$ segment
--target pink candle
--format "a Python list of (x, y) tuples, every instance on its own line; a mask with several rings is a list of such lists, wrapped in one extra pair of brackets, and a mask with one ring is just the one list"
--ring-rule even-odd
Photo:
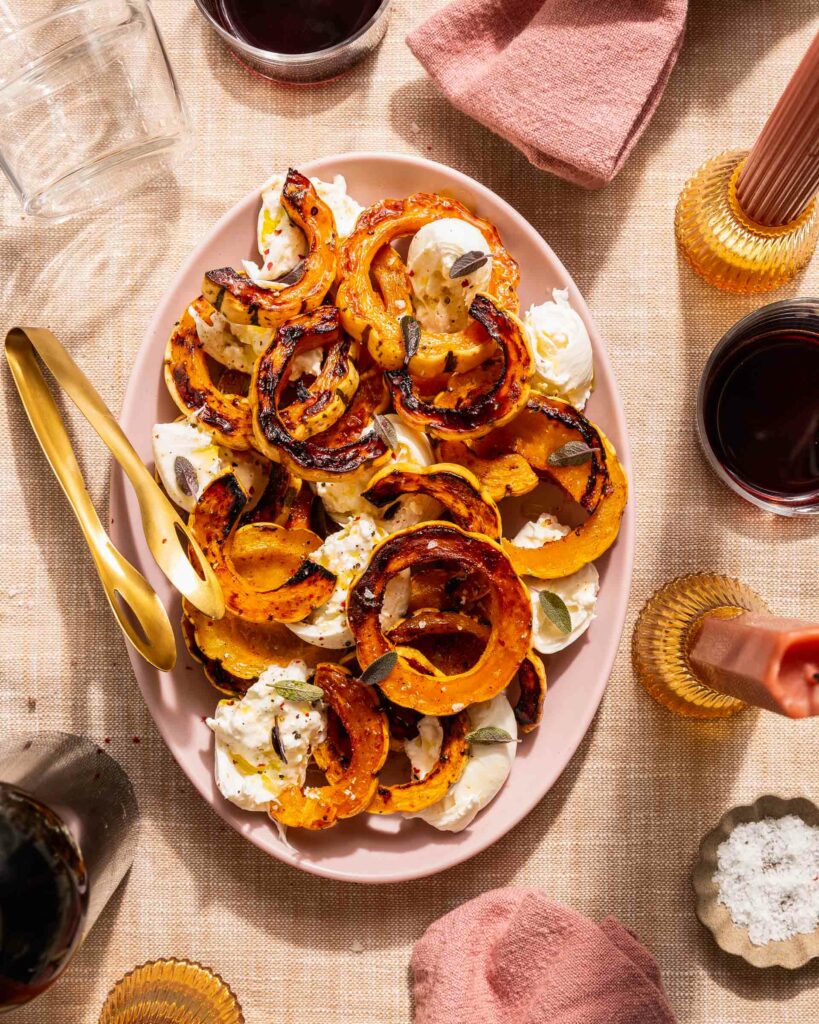
[(819, 715), (819, 624), (755, 613), (747, 613), (731, 618), (706, 615), (688, 655), (694, 672), (712, 689), (735, 697), (747, 703), (793, 718)]

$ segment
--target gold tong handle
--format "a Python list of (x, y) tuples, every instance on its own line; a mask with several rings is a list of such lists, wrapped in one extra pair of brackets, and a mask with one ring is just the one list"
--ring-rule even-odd
[(58, 408), (34, 354), (34, 350), (23, 329), (13, 329), (6, 337), (6, 356), (26, 413), (42, 449), (75, 514), (92, 555), (102, 585), (112, 611), (126, 636), (144, 658), (163, 671), (171, 670), (176, 660), (176, 645), (172, 627), (162, 603), (143, 576), (113, 546), (100, 521), (89, 495), (68, 434)]
[(14, 335), (18, 346), (26, 343), (35, 350), (55, 378), (109, 449), (131, 482), (137, 498), (147, 543), (157, 564), (176, 589), (199, 610), (211, 618), (221, 618), (226, 610), (220, 585), (210, 565), (188, 529), (141, 460), (112, 414), (88, 380), (52, 332), (41, 328), (18, 327), (9, 332), (6, 345)]

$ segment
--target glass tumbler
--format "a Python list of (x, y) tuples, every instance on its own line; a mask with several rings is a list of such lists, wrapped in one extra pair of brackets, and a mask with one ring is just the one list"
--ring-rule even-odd
[(5, 18), (5, 34), (0, 35), (0, 164), (28, 215), (58, 220), (113, 203), (116, 199), (168, 170), (188, 124), (183, 103), (148, 0), (80, 0), (25, 24), (19, 16), (25, 16), (28, 4), (12, 0), (12, 11)]

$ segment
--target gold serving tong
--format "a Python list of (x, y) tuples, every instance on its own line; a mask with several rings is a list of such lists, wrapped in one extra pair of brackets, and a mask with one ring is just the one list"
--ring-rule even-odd
[(148, 545), (157, 564), (177, 590), (198, 609), (211, 618), (222, 618), (225, 608), (221, 588), (202, 551), (137, 454), (104, 402), (55, 336), (47, 329), (17, 326), (8, 332), (5, 343), (6, 357), (31, 426), (75, 514), (88, 545), (109, 604), (126, 637), (146, 660), (161, 670), (170, 670), (176, 661), (176, 647), (173, 630), (164, 607), (146, 579), (117, 551), (104, 529), (89, 497), (66, 427), (37, 360), (38, 356), (112, 453), (134, 488)]

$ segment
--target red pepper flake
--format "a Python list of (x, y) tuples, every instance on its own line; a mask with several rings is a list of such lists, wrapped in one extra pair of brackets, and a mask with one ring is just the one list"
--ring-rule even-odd
[(201, 715), (201, 720), (204, 724), (207, 720), (207, 716), (203, 715), (202, 717)]
[(266, 269), (271, 270), (273, 265), (272, 262), (272, 261), (268, 261), (266, 265)]
[(105, 737), (104, 738), (104, 743), (106, 744), (110, 744), (110, 738), (111, 737), (107, 736)]
[(166, 544), (167, 542), (167, 538), (163, 538), (162, 540), (162, 544)]
[(131, 741), (135, 744), (139, 744), (141, 742), (141, 738), (138, 736), (133, 736)]

